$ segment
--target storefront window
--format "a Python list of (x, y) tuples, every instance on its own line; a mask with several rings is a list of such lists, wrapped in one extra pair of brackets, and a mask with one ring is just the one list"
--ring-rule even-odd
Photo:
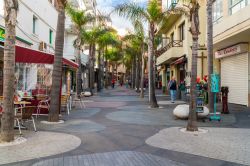
[(52, 65), (42, 64), (21, 63), (17, 63), (15, 69), (16, 84), (17, 94), (18, 92), (21, 97), (25, 93), (29, 95), (37, 95), (41, 94), (44, 95), (48, 95), (50, 94), (50, 90), (52, 83)]
[(230, 0), (230, 7), (229, 5), (230, 14), (233, 14), (245, 7), (250, 4), (250, 0)]
[(213, 22), (216, 23), (217, 23), (222, 19), (223, 15), (223, 0), (216, 0), (213, 4)]

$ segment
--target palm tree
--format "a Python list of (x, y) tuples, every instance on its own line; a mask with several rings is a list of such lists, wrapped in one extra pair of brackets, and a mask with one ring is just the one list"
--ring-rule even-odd
[(76, 9), (68, 5), (68, 6), (66, 9), (66, 11), (74, 25), (74, 27), (72, 27), (77, 36), (76, 40), (75, 40), (74, 44), (76, 51), (76, 62), (78, 63), (79, 67), (77, 71), (77, 84), (76, 89), (78, 97), (79, 96), (82, 90), (81, 87), (82, 82), (81, 77), (82, 72), (81, 69), (81, 48), (84, 44), (84, 42), (81, 37), (82, 31), (85, 31), (84, 26), (85, 26), (89, 23), (91, 23), (95, 22), (96, 18), (95, 16), (88, 13), (86, 12), (88, 11), (80, 10)]
[(144, 98), (144, 80), (145, 64), (145, 60), (144, 56), (145, 50), (145, 44), (144, 42), (145, 38), (144, 29), (141, 21), (137, 20), (133, 23), (134, 28), (139, 40), (140, 40), (141, 46), (141, 73), (140, 88), (141, 88), (140, 95), (141, 98)]
[(126, 42), (129, 42), (130, 47), (133, 51), (132, 52), (133, 59), (132, 72), (132, 85), (134, 85), (136, 89), (136, 92), (139, 92), (140, 82), (140, 74), (141, 66), (140, 64), (142, 52), (142, 46), (143, 40), (141, 34), (142, 33), (136, 32), (135, 33), (129, 34), (125, 36), (123, 40)]
[(105, 34), (106, 31), (107, 30), (99, 26), (97, 27), (93, 27), (92, 30), (88, 31), (82, 31), (81, 38), (81, 40), (86, 42), (89, 46), (89, 86), (91, 94), (92, 94), (92, 90), (94, 89), (94, 67), (95, 61), (96, 45), (98, 42), (100, 37), (104, 34)]
[(198, 41), (200, 32), (199, 29), (199, 10), (200, 6), (199, 4), (199, 0), (186, 0), (188, 3), (188, 5), (183, 4), (184, 9), (179, 9), (185, 12), (187, 12), (188, 9), (188, 11), (190, 18), (191, 23), (190, 32), (192, 36), (192, 57), (191, 76), (190, 95), (189, 113), (188, 122), (186, 129), (189, 131), (196, 131), (198, 130), (197, 123), (196, 103), (196, 88), (197, 70), (197, 66), (198, 46)]
[(1, 141), (5, 142), (9, 142), (14, 140), (14, 107), (13, 102), (14, 104), (13, 97), (14, 99), (15, 81), (15, 45), (16, 29), (15, 31), (17, 15), (18, 7), (18, 1), (16, 0), (5, 0), (4, 3), (5, 15), (4, 20), (5, 18), (5, 34), (4, 55), (4, 67), (3, 71), (4, 75), (3, 74), (4, 79), (3, 84), (4, 88), (3, 89), (3, 112), (1, 122)]
[(149, 38), (148, 43), (148, 54), (149, 74), (149, 99), (152, 108), (156, 108), (160, 106), (158, 106), (155, 94), (155, 78), (154, 57), (154, 47), (155, 49), (154, 43), (155, 33), (158, 31), (157, 26), (161, 23), (169, 16), (170, 12), (168, 11), (162, 12), (161, 7), (157, 0), (151, 0), (148, 4), (147, 8), (146, 9), (136, 4), (132, 3), (127, 3), (120, 5), (119, 5), (115, 8), (115, 12), (116, 12), (121, 16), (125, 17), (131, 20), (132, 21), (140, 20), (145, 21), (148, 23), (148, 34)]
[[(119, 41), (118, 43), (118, 39), (117, 32), (112, 28), (108, 27), (106, 30), (106, 32), (99, 37), (98, 42), (100, 47), (103, 51), (102, 50), (103, 54), (103, 61), (105, 61), (105, 84), (105, 88), (108, 88), (109, 82), (108, 66), (109, 66), (108, 62), (109, 58), (108, 53), (108, 48), (114, 46), (118, 45)], [(104, 74), (102, 74), (103, 75), (104, 77)]]
[(61, 84), (62, 72), (62, 61), (63, 53), (64, 41), (65, 21), (65, 9), (67, 2), (67, 0), (57, 0), (57, 7), (58, 15), (57, 28), (55, 42), (55, 55), (53, 67), (52, 78), (51, 97), (50, 105), (50, 109), (48, 119), (48, 121), (52, 122), (56, 122), (59, 120), (60, 100), (61, 89), (60, 88)]
[(209, 90), (208, 99), (209, 105), (208, 105), (210, 112), (214, 112), (213, 102), (214, 100), (214, 96), (210, 89), (211, 82), (210, 77), (210, 76), (213, 72), (213, 28), (212, 11), (212, 7), (214, 0), (207, 0), (207, 40), (208, 62), (208, 92)]
[(104, 33), (99, 36), (97, 40), (98, 48), (98, 66), (99, 70), (98, 75), (98, 83), (97, 87), (99, 92), (101, 88), (102, 90), (103, 85), (104, 75), (104, 57), (107, 50), (108, 49), (106, 49), (109, 44), (114, 44), (116, 42), (112, 36), (111, 33), (115, 32), (113, 31), (115, 30), (109, 27), (104, 27), (105, 30)]

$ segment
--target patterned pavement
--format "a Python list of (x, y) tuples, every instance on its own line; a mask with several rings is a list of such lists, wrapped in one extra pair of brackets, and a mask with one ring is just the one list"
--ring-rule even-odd
[(70, 156), (66, 157), (56, 158), (42, 161), (34, 164), (31, 166), (60, 166), (64, 165), (81, 166), (185, 166), (185, 165), (178, 162), (177, 162), (160, 157), (148, 154), (138, 152), (124, 151), (119, 151), (117, 152), (99, 153), (87, 155)]
[(250, 165), (250, 140), (249, 142), (250, 134), (250, 129), (225, 128), (204, 128), (209, 131), (206, 133), (195, 134), (191, 133), (185, 133), (180, 131), (180, 128), (174, 127), (170, 128), (166, 128), (155, 135), (147, 139), (146, 143), (152, 146), (165, 149), (196, 155), (201, 156), (217, 159), (223, 160), (227, 161), (241, 164)]

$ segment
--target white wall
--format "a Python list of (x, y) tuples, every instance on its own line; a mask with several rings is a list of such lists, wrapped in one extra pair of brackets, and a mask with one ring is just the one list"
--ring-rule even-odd
[[(52, 4), (47, 0), (19, 0), (19, 7), (17, 21), (17, 26), (16, 30), (17, 36), (32, 43), (33, 43), (32, 49), (38, 49), (39, 43), (43, 41), (44, 42), (48, 44), (49, 44), (49, 30), (51, 29), (53, 32), (53, 38), (52, 47), (54, 47), (57, 21), (57, 17), (58, 15), (56, 10)], [(37, 16), (37, 34), (33, 34), (33, 16)], [(1, 10), (3, 7), (3, 1), (5, 0), (0, 0), (0, 15), (3, 14), (3, 10)], [(4, 23), (0, 17), (0, 25), (4, 26)]]

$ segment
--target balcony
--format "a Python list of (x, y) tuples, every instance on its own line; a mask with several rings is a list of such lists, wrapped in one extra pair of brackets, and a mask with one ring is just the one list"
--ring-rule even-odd
[(183, 49), (183, 41), (179, 40), (175, 40), (173, 41), (168, 43), (168, 44), (161, 48), (156, 51), (157, 61), (157, 65), (164, 63), (168, 63), (166, 62), (171, 61), (177, 58), (178, 58), (184, 54)]
[(156, 56), (158, 57), (159, 56), (170, 49), (170, 48), (175, 47), (183, 47), (183, 41), (179, 40), (174, 40), (170, 42), (166, 45), (162, 47), (156, 51)]

